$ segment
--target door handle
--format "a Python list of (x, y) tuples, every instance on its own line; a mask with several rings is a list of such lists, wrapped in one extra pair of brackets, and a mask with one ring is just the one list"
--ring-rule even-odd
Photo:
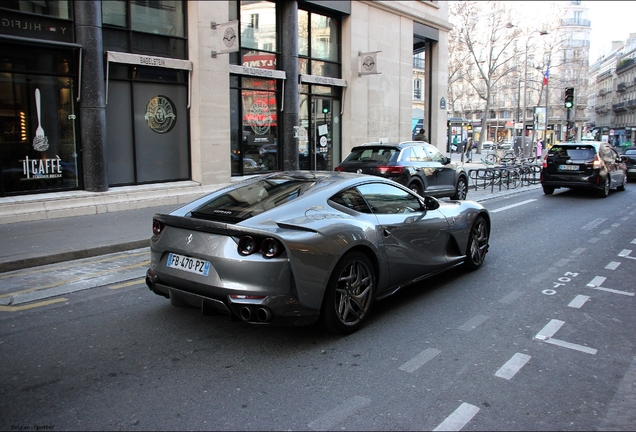
[(391, 232), (387, 229), (385, 228), (384, 227), (383, 232), (384, 237), (389, 237), (391, 236)]

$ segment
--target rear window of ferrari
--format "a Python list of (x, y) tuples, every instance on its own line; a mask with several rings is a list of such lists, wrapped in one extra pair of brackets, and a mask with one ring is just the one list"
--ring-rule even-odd
[(314, 185), (316, 181), (287, 177), (277, 177), (275, 178), (266, 178), (259, 181), (232, 189), (221, 195), (217, 196), (191, 212), (193, 218), (232, 223), (238, 223), (298, 198), (303, 192)]

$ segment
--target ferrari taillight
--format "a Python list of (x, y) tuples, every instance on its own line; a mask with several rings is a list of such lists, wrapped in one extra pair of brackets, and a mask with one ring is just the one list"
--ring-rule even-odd
[(249, 236), (244, 236), (239, 239), (237, 249), (240, 255), (244, 256), (248, 256), (260, 251), (264, 258), (273, 258), (280, 255), (284, 252), (284, 248), (280, 241), (270, 237), (261, 238)]
[(152, 226), (152, 230), (154, 235), (158, 235), (161, 234), (161, 233), (165, 227), (165, 224), (162, 222), (156, 219), (153, 219)]

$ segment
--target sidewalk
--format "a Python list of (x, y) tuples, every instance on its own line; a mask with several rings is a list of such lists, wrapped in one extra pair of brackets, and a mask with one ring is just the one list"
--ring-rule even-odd
[[(11, 217), (19, 222), (8, 223), (6, 217), (11, 210), (6, 203), (0, 202), (0, 217), (5, 214), (5, 220), (0, 222), (0, 273), (53, 263), (148, 247), (152, 231), (152, 216), (156, 213), (169, 211), (196, 198), (227, 185), (219, 185), (203, 188), (192, 182), (180, 182), (180, 184), (155, 185), (141, 189), (123, 188), (113, 188), (98, 198), (89, 192), (82, 191), (58, 194), (58, 198), (48, 203), (35, 202), (34, 197), (30, 196), (23, 200), (12, 198), (15, 203)], [(481, 202), (495, 197), (523, 192), (539, 186), (532, 186), (509, 190), (482, 190), (469, 189), (467, 199)], [(35, 216), (26, 210), (35, 205), (49, 207), (50, 217), (38, 220), (28, 220)], [(464, 164), (466, 170), (484, 168), (482, 163)], [(452, 154), (453, 161), (460, 161), (460, 155)]]

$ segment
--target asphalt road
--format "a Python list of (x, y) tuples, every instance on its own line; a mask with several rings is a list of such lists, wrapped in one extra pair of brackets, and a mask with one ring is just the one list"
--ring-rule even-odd
[[(36, 308), (0, 309), (0, 429), (47, 430), (499, 430), (633, 430), (636, 420), (636, 320), (635, 307), (636, 239), (636, 186), (614, 193), (604, 200), (568, 190), (545, 197), (539, 189), (484, 203), (494, 218), (491, 247), (485, 266), (474, 273), (456, 270), (425, 281), (375, 305), (367, 327), (348, 337), (331, 336), (320, 328), (272, 328), (231, 322), (224, 316), (201, 316), (198, 311), (171, 307), (168, 300), (151, 293), (140, 280), (128, 277), (129, 283), (108, 279), (110, 272), (101, 273), (95, 286), (48, 299), (65, 298)], [(37, 277), (35, 272), (70, 272), (61, 277), (74, 278), (73, 270), (58, 264), (24, 271), (10, 282), (18, 286)], [(142, 256), (120, 258), (112, 273), (128, 271), (142, 260)], [(110, 262), (109, 256), (92, 259)], [(75, 269), (78, 276), (87, 266)]]

